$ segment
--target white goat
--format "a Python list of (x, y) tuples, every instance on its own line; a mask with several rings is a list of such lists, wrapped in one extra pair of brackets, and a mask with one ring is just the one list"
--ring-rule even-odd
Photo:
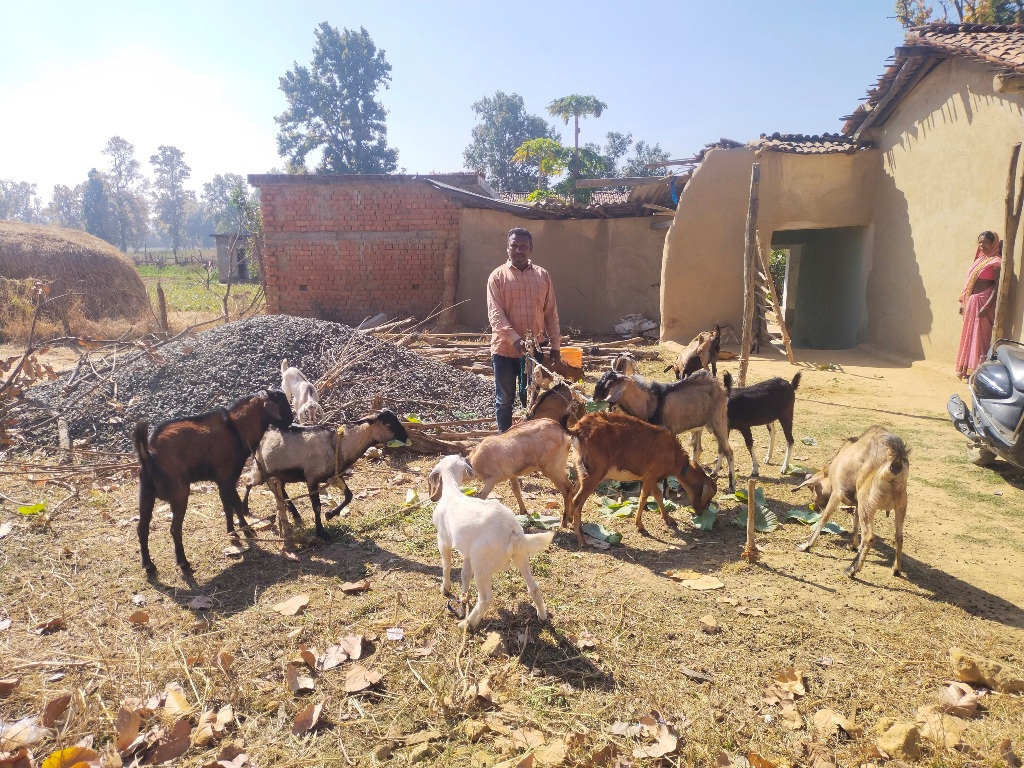
[(527, 511), (518, 477), (539, 471), (553, 483), (563, 496), (565, 514), (569, 514), (573, 487), (568, 475), (570, 437), (557, 422), (545, 418), (521, 422), (505, 433), (486, 437), (473, 449), (468, 458), (474, 474), (484, 482), (478, 498), (485, 499), (497, 483), (508, 480), (519, 505), (520, 513), (526, 515)]
[(850, 438), (824, 468), (795, 488), (810, 487), (817, 507), (822, 510), (821, 516), (807, 541), (797, 547), (802, 551), (808, 551), (831, 516), (841, 504), (856, 506), (852, 544), (858, 549), (854, 560), (845, 572), (851, 577), (861, 570), (866, 555), (873, 541), (873, 523), (877, 511), (895, 510), (895, 555), (892, 574), (900, 576), (904, 523), (907, 507), (907, 484), (909, 473), (909, 450), (901, 438), (880, 426), (872, 426), (858, 438)]
[(298, 368), (289, 366), (287, 358), (281, 361), (282, 389), (288, 397), (300, 424), (316, 424), (323, 420), (324, 413), (319, 403), (318, 395), (315, 386), (309, 382)]
[(492, 578), (514, 563), (523, 576), (540, 620), (545, 622), (547, 614), (539, 586), (534, 579), (529, 564), (529, 556), (542, 551), (550, 545), (554, 531), (526, 535), (511, 510), (496, 500), (485, 500), (465, 496), (460, 489), (466, 477), (473, 475), (472, 466), (461, 456), (451, 455), (443, 458), (429, 474), (428, 479), (431, 500), (437, 502), (433, 515), (433, 522), (437, 529), (443, 573), (442, 589), (446, 594), (451, 588), (452, 549), (457, 549), (463, 557), (461, 580), (462, 594), (468, 593), (470, 578), (475, 578), (478, 591), (477, 604), (459, 626), (475, 628), (493, 601)]
[(629, 376), (637, 373), (637, 361), (635, 356), (629, 352), (623, 352), (616, 355), (611, 358), (611, 370), (618, 373)]

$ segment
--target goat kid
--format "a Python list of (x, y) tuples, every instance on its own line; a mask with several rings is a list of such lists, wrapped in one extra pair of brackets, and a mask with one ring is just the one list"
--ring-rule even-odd
[(620, 374), (629, 376), (637, 373), (637, 361), (634, 355), (628, 352), (623, 352), (616, 355), (611, 358), (611, 370)]
[(302, 522), (297, 509), (288, 497), (284, 487), (286, 483), (306, 483), (315, 518), (316, 535), (323, 540), (328, 538), (321, 519), (320, 485), (330, 481), (338, 483), (343, 490), (344, 497), (341, 503), (326, 513), (326, 518), (331, 521), (352, 500), (353, 494), (342, 479), (342, 474), (361, 457), (371, 445), (387, 443), (391, 440), (406, 441), (409, 435), (391, 410), (383, 410), (336, 428), (327, 426), (295, 428), (284, 430), (268, 430), (259, 443), (242, 502), (248, 509), (248, 500), (252, 487), (266, 482), (272, 477), (280, 481), (283, 498), (296, 523)]
[(721, 345), (722, 327), (716, 324), (711, 331), (701, 331), (664, 371), (674, 370), (677, 381), (681, 380), (702, 369), (710, 368), (713, 376), (717, 376), (717, 361)]
[(607, 370), (595, 385), (593, 399), (607, 402), (625, 413), (655, 425), (664, 427), (676, 435), (686, 432), (694, 432), (691, 441), (691, 454), (694, 462), (699, 463), (701, 451), (700, 439), (704, 425), (711, 429), (717, 441), (720, 467), (723, 454), (728, 465), (730, 493), (735, 491), (735, 482), (733, 453), (728, 441), (728, 418), (727, 413), (728, 393), (732, 383), (731, 376), (726, 372), (721, 383), (705, 370), (680, 381), (668, 384), (649, 381), (639, 376), (629, 377)]
[(466, 478), (474, 474), (471, 466), (463, 457), (452, 455), (442, 459), (429, 474), (428, 479), (431, 500), (437, 502), (433, 515), (433, 523), (437, 529), (439, 550), (442, 563), (442, 591), (448, 593), (451, 587), (452, 550), (458, 550), (462, 556), (461, 587), (463, 596), (468, 593), (470, 579), (475, 578), (478, 592), (477, 604), (459, 626), (476, 628), (493, 601), (493, 577), (514, 564), (523, 576), (541, 622), (547, 620), (547, 613), (539, 586), (533, 577), (528, 556), (541, 552), (550, 545), (554, 535), (553, 531), (526, 535), (511, 510), (496, 500), (486, 500), (465, 496), (460, 489)]
[[(729, 431), (738, 430), (742, 435), (752, 462), (751, 477), (759, 477), (759, 468), (753, 446), (752, 427), (766, 425), (769, 431), (769, 444), (764, 463), (770, 465), (775, 443), (775, 421), (780, 422), (787, 446), (781, 471), (784, 475), (788, 470), (794, 440), (792, 430), (796, 391), (800, 383), (801, 373), (797, 372), (790, 383), (779, 376), (745, 387), (735, 387), (730, 389), (727, 410)], [(720, 467), (720, 462), (715, 467), (716, 472)]]
[(292, 406), (300, 424), (316, 424), (323, 420), (325, 415), (320, 405), (317, 391), (314, 385), (310, 383), (297, 367), (289, 367), (287, 358), (281, 361), (282, 389), (291, 401)]
[(579, 484), (573, 499), (571, 520), (562, 519), (564, 527), (571, 525), (579, 542), (583, 543), (581, 525), (582, 509), (587, 499), (604, 479), (643, 481), (634, 521), (638, 531), (645, 532), (642, 517), (648, 495), (653, 495), (667, 526), (676, 525), (666, 510), (660, 484), (674, 475), (690, 497), (695, 515), (704, 510), (717, 493), (717, 486), (698, 464), (692, 461), (671, 431), (622, 413), (596, 412), (585, 415), (573, 429), (567, 429), (572, 438), (573, 458)]
[(570, 514), (573, 485), (569, 479), (567, 469), (570, 445), (569, 436), (556, 421), (545, 418), (521, 422), (502, 434), (485, 437), (470, 453), (468, 459), (475, 475), (484, 482), (478, 498), (485, 499), (497, 483), (508, 480), (518, 503), (521, 514), (528, 514), (518, 478), (539, 471), (551, 481), (563, 496), (565, 515)]
[(286, 428), (292, 423), (293, 415), (284, 392), (272, 390), (240, 399), (227, 409), (223, 408), (196, 416), (165, 421), (156, 425), (150, 435), (148, 422), (137, 422), (131, 438), (139, 461), (139, 520), (137, 528), (142, 564), (148, 573), (154, 574), (157, 570), (149, 555), (148, 538), (156, 498), (168, 501), (172, 512), (171, 534), (178, 566), (186, 574), (192, 570), (184, 551), (182, 540), (182, 528), (192, 483), (199, 481), (216, 482), (225, 514), (227, 533), (237, 540), (234, 529), (233, 512), (248, 538), (255, 537), (244, 519), (245, 510), (236, 486), (246, 461), (270, 427)]
[(909, 450), (901, 438), (880, 426), (872, 426), (857, 438), (850, 438), (823, 469), (806, 480), (792, 491), (808, 486), (815, 497), (815, 506), (823, 512), (807, 541), (798, 546), (799, 551), (808, 551), (834, 512), (842, 505), (855, 506), (855, 514), (852, 544), (858, 553), (845, 572), (851, 578), (862, 569), (864, 560), (874, 538), (873, 525), (877, 512), (893, 510), (895, 514), (895, 555), (892, 574), (901, 576), (901, 559), (904, 537), (904, 524), (907, 507), (907, 485), (909, 474)]

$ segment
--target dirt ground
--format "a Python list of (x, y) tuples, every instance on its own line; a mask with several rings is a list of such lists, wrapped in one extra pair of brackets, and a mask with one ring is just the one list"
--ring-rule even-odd
[[(722, 752), (760, 755), (765, 766), (882, 764), (872, 745), (893, 720), (913, 723), (919, 707), (932, 705), (950, 677), (949, 650), (954, 647), (1024, 669), (1024, 477), (1004, 466), (982, 470), (965, 461), (964, 443), (944, 414), (948, 394), (967, 391), (955, 378), (925, 366), (901, 366), (856, 351), (801, 353), (799, 369), (773, 354), (753, 359), (749, 380), (803, 373), (797, 396), (794, 461), (805, 468), (820, 468), (843, 440), (874, 424), (888, 425), (912, 447), (903, 579), (892, 576), (892, 518), (880, 517), (875, 532), (881, 536), (857, 580), (845, 577), (848, 535), (823, 535), (810, 554), (795, 551), (809, 529), (792, 520), (757, 538), (763, 559), (753, 566), (739, 560), (744, 532), (732, 522), (741, 504), (721, 497), (715, 529), (698, 532), (680, 508), (675, 529), (648, 511), (646, 536), (638, 534), (630, 518), (603, 518), (593, 498), (584, 516), (623, 533), (622, 546), (583, 549), (563, 530), (533, 565), (552, 618), (539, 624), (518, 573), (497, 578), (496, 599), (479, 632), (464, 636), (439, 589), (440, 567), (429, 504), (403, 505), (411, 488), (426, 498), (426, 474), (437, 459), (391, 451), (383, 460), (362, 460), (349, 483), (357, 498), (343, 517), (328, 526), (334, 540), (301, 552), (296, 563), (282, 558), (270, 532), (241, 558), (228, 558), (219, 501), (212, 486), (196, 486), (185, 523), (185, 547), (196, 573), (186, 578), (175, 568), (165, 514), (158, 509), (150, 540), (159, 575), (148, 581), (138, 562), (135, 486), (129, 473), (84, 485), (77, 498), (70, 487), (42, 483), (43, 473), (0, 476), (0, 525), (14, 523), (0, 544), (0, 675), (20, 683), (0, 704), (3, 721), (39, 714), (48, 701), (70, 692), (73, 705), (34, 750), (39, 758), (90, 735), (100, 751), (112, 743), (119, 706), (179, 683), (197, 724), (201, 712), (230, 704), (235, 714), (224, 740), (244, 749), (253, 765), (490, 765), (534, 752), (535, 765), (615, 765), (607, 755), (619, 753), (621, 764), (711, 766)], [(1019, 695), (989, 693), (953, 751), (923, 740), (920, 757), (903, 755), (905, 764), (936, 766), (1003, 765), (1001, 741), (1024, 747), (1024, 702)], [(324, 650), (350, 632), (366, 637), (365, 658), (314, 675), (314, 692), (293, 696), (285, 674), (302, 646)], [(772, 465), (761, 467), (767, 504), (781, 519), (792, 508), (806, 508), (810, 495), (790, 491), (803, 478), (779, 475), (779, 446)], [(624, 728), (651, 713), (678, 732), (678, 747), (662, 759), (632, 755), (652, 740)], [(763, 695), (778, 673), (792, 666), (803, 676), (806, 691), (795, 696), (796, 721)], [(531, 511), (550, 513), (559, 497), (545, 480), (524, 482)], [(721, 580), (719, 589), (691, 591), (664, 575), (666, 570), (692, 570)], [(355, 662), (383, 676), (371, 693), (346, 694), (345, 682)], [(320, 725), (309, 735), (293, 736), (289, 728), (304, 706), (323, 702)], [(813, 716), (828, 707), (864, 731), (818, 731)], [(217, 742), (191, 748), (177, 763), (204, 766), (219, 755)], [(310, 602), (299, 616), (283, 616), (272, 607), (301, 592)], [(740, 486), (751, 465), (741, 438), (732, 434)], [(19, 515), (11, 500), (47, 503), (47, 517)], [(256, 491), (253, 513), (272, 514), (272, 496)], [(32, 629), (59, 615), (64, 628), (39, 636)], [(488, 655), (488, 633), (500, 634), (506, 651)], [(369, 590), (349, 595), (342, 584), (368, 578)], [(766, 429), (754, 435), (759, 458), (767, 447)], [(127, 620), (141, 605), (149, 616), (143, 625)], [(714, 442), (704, 435), (705, 463), (714, 460)], [(711, 616), (720, 631), (702, 632), (700, 619)], [(199, 596), (210, 598), (212, 609), (189, 608)], [(217, 660), (223, 650), (235, 657), (229, 669)], [(153, 717), (170, 728), (166, 707)], [(311, 529), (308, 501), (299, 501)], [(719, 367), (737, 374), (734, 360)]]

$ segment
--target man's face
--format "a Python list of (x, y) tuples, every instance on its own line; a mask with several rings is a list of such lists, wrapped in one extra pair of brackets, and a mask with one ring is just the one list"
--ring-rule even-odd
[(512, 261), (513, 266), (519, 269), (524, 269), (528, 265), (532, 249), (532, 243), (531, 239), (520, 234), (515, 234), (509, 237), (507, 251), (509, 259)]

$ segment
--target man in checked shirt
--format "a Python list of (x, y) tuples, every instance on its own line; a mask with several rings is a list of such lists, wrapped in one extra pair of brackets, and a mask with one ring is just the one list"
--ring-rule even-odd
[(508, 260), (489, 275), (487, 286), (487, 302), (489, 322), (492, 330), (491, 349), (496, 389), (496, 418), (499, 432), (504, 432), (511, 428), (517, 381), (526, 352), (525, 338), (530, 332), (539, 345), (545, 339), (550, 342), (550, 355), (553, 360), (560, 359), (560, 330), (554, 290), (550, 274), (530, 260), (533, 248), (532, 235), (527, 229), (517, 227), (509, 230), (507, 248)]

